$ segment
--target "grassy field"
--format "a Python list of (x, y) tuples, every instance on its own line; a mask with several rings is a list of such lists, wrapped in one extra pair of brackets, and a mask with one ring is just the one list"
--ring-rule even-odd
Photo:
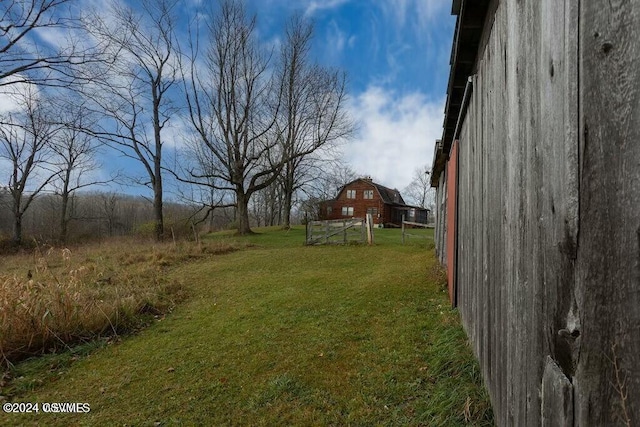
[(0, 425), (401, 425), (492, 425), (492, 414), (477, 366), (468, 347), (456, 312), (449, 309), (442, 278), (428, 239), (413, 238), (403, 247), (398, 230), (376, 230), (376, 245), (325, 246), (303, 247), (304, 230), (263, 229), (259, 234), (241, 239), (225, 233), (208, 236), (206, 246), (235, 248), (228, 253), (176, 258), (162, 266), (162, 279), (182, 287), (189, 297), (175, 306), (169, 316), (158, 316), (150, 326), (120, 340), (96, 340), (59, 354), (40, 357), (17, 364), (4, 376), (2, 393), (9, 402), (87, 402), (92, 411), (80, 414), (0, 414)]

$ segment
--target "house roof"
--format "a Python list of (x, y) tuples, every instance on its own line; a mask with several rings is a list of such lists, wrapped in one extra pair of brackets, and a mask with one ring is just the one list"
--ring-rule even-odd
[(384, 203), (389, 204), (405, 205), (406, 204), (400, 193), (397, 189), (391, 189), (371, 181), (371, 183), (378, 191)]
[(445, 115), (442, 138), (436, 141), (434, 157), (432, 168), (431, 181), (431, 186), (437, 186), (439, 178), (446, 165), (460, 114), (463, 108), (463, 101), (468, 79), (473, 73), (477, 58), (488, 9), (493, 0), (452, 0), (452, 15), (457, 15), (456, 24), (450, 60), (450, 72), (447, 90), (447, 100), (445, 106)]
[(359, 178), (348, 183), (341, 187), (337, 194), (336, 199), (337, 199), (343, 190), (352, 184), (356, 182), (364, 182), (373, 186), (378, 192), (382, 200), (386, 204), (403, 206), (407, 206), (399, 191), (396, 189), (391, 189), (387, 187), (380, 184), (374, 182), (368, 178)]

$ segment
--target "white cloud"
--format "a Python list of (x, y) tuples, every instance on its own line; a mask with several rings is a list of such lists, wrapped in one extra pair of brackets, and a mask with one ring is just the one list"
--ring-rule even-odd
[(311, 0), (307, 6), (304, 14), (306, 17), (310, 17), (318, 11), (335, 9), (347, 3), (350, 0)]
[(187, 119), (179, 114), (175, 114), (167, 125), (163, 130), (162, 135), (163, 146), (179, 150), (184, 148), (187, 141), (195, 136), (195, 133)]
[(339, 26), (335, 20), (331, 20), (329, 26), (329, 30), (327, 47), (329, 51), (336, 55), (340, 54), (344, 49), (347, 39), (345, 32), (342, 31)]
[(21, 108), (15, 95), (17, 94), (11, 93), (15, 88), (15, 86), (21, 86), (25, 84), (19, 83), (4, 87), (0, 95), (0, 115), (17, 111)]
[(37, 45), (41, 46), (45, 44), (55, 51), (60, 51), (69, 47), (69, 30), (58, 27), (42, 27), (34, 30), (32, 35), (36, 36), (38, 38)]
[(451, 0), (381, 0), (379, 3), (385, 15), (389, 17), (394, 21), (397, 28), (403, 30), (408, 24), (416, 31), (420, 33), (424, 32), (428, 27), (432, 25), (435, 18), (441, 13), (443, 9), (449, 8), (451, 4)]
[(38, 87), (34, 85), (22, 82), (24, 76), (20, 74), (15, 74), (4, 79), (4, 86), (0, 87), (0, 115), (17, 112), (23, 109), (25, 104), (29, 99), (36, 100), (40, 97), (40, 91)]
[(414, 170), (425, 165), (431, 166), (435, 140), (441, 137), (443, 119), (444, 99), (430, 100), (422, 93), (398, 94), (380, 87), (372, 86), (351, 101), (350, 112), (360, 125), (359, 133), (345, 148), (345, 156), (356, 171), (373, 177), (379, 183), (389, 187), (401, 189), (410, 183)]

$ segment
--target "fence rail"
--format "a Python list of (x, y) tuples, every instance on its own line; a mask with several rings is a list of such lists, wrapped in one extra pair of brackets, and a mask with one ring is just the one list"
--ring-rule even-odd
[(372, 238), (367, 230), (367, 221), (363, 218), (349, 218), (351, 219), (337, 220), (313, 221), (307, 223), (306, 230), (306, 245), (333, 244), (345, 244), (353, 242), (362, 243), (367, 241), (371, 242)]
[(402, 226), (402, 244), (405, 244), (406, 239), (410, 237), (416, 237), (424, 239), (433, 239), (433, 237), (428, 235), (420, 234), (414, 234), (407, 232), (408, 226), (423, 228), (435, 228), (434, 224), (429, 224), (405, 221), (403, 215)]

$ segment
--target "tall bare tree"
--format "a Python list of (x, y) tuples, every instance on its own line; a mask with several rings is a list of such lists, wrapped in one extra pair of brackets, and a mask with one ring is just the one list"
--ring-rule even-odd
[[(65, 86), (77, 81), (79, 77), (74, 70), (77, 65), (100, 60), (98, 44), (92, 43), (86, 38), (78, 37), (79, 19), (73, 12), (80, 10), (77, 0), (1, 0), (0, 5), (0, 87), (19, 83), (34, 84), (45, 86)], [(47, 32), (56, 34), (55, 47), (43, 38)]]
[(427, 208), (431, 207), (435, 200), (435, 189), (431, 189), (430, 178), (430, 171), (428, 166), (423, 166), (415, 169), (411, 183), (402, 191), (406, 199), (420, 207)]
[(242, 2), (234, 0), (222, 0), (219, 9), (208, 25), (209, 43), (202, 65), (197, 55), (197, 46), (192, 49), (189, 85), (186, 92), (190, 120), (199, 138), (198, 142), (208, 150), (214, 160), (209, 171), (192, 170), (191, 177), (194, 181), (206, 179), (216, 183), (216, 189), (233, 192), (235, 196), (236, 218), (239, 234), (250, 234), (248, 203), (252, 195), (275, 181), (283, 167), (283, 153), (276, 153), (279, 142), (275, 136), (274, 128), (279, 100), (278, 89), (269, 75), (269, 56), (263, 52), (255, 37), (255, 17), (249, 18)]
[(155, 238), (161, 240), (164, 234), (163, 203), (163, 148), (165, 141), (163, 132), (176, 110), (171, 97), (177, 78), (178, 51), (175, 36), (175, 0), (142, 0), (138, 11), (113, 2), (109, 19), (95, 16), (88, 29), (97, 38), (105, 41), (118, 53), (113, 63), (103, 70), (104, 79), (91, 87), (90, 97), (97, 105), (106, 118), (99, 130), (93, 130), (92, 134), (101, 138), (124, 155), (141, 163), (147, 173), (143, 183), (152, 189), (155, 218)]
[(286, 229), (290, 227), (292, 205), (294, 194), (315, 179), (319, 179), (321, 174), (318, 165), (329, 161), (329, 152), (339, 142), (349, 137), (354, 132), (354, 124), (346, 110), (345, 74), (310, 62), (309, 54), (313, 33), (312, 23), (299, 14), (295, 14), (289, 21), (286, 27), (285, 38), (280, 54), (280, 78), (281, 90), (284, 99), (278, 122), (278, 129), (281, 135), (280, 139), (286, 160), (279, 182), (283, 192), (283, 224)]
[(5, 159), (10, 165), (8, 181), (8, 188), (11, 195), (11, 210), (13, 218), (13, 242), (18, 245), (22, 242), (22, 221), (25, 213), (36, 197), (57, 177), (58, 171), (56, 165), (52, 161), (51, 141), (60, 128), (51, 117), (51, 112), (45, 108), (45, 104), (36, 88), (27, 86), (24, 93), (15, 93), (13, 98), (16, 108), (2, 115), (0, 119), (0, 159)]
[(60, 198), (60, 231), (59, 238), (62, 243), (67, 241), (68, 226), (73, 217), (75, 194), (78, 190), (92, 186), (106, 184), (115, 180), (116, 176), (112, 176), (106, 179), (100, 178), (94, 174), (102, 167), (97, 160), (99, 149), (96, 139), (84, 130), (93, 128), (96, 119), (84, 105), (74, 105), (70, 102), (66, 102), (59, 106), (63, 112), (60, 119), (62, 126), (55, 136), (51, 148), (57, 157), (58, 177), (52, 183), (56, 193)]

